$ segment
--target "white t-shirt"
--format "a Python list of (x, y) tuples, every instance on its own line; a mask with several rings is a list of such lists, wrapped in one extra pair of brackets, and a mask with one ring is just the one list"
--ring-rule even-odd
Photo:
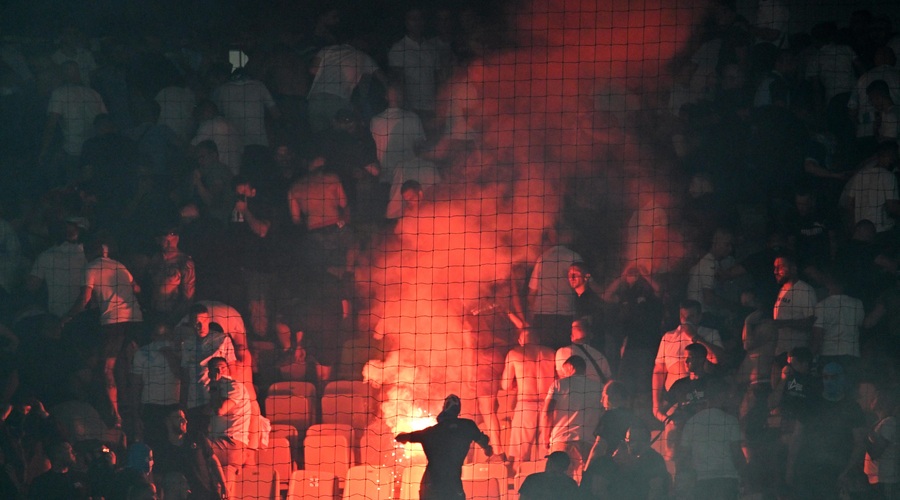
[(218, 391), (220, 396), (224, 399), (232, 400), (235, 404), (230, 411), (224, 415), (212, 414), (210, 422), (209, 435), (212, 439), (227, 437), (246, 446), (249, 442), (249, 437), (252, 414), (252, 398), (244, 385), (230, 378), (222, 378), (218, 382), (210, 383), (209, 391)]
[(713, 311), (713, 307), (703, 302), (703, 289), (715, 289), (715, 276), (720, 266), (719, 262), (715, 259), (711, 253), (707, 253), (696, 265), (692, 267), (689, 273), (689, 278), (686, 295), (688, 299), (695, 300), (701, 303), (703, 313)]
[(182, 368), (186, 370), (186, 380), (188, 380), (188, 389), (187, 408), (196, 408), (209, 402), (208, 386), (210, 381), (208, 376), (207, 363), (212, 357), (222, 357), (228, 362), (229, 366), (234, 366), (236, 358), (231, 338), (221, 332), (209, 332), (203, 339), (196, 335), (185, 340), (182, 345), (182, 353), (181, 362)]
[(217, 116), (200, 124), (198, 128), (195, 136), (191, 143), (196, 145), (205, 140), (211, 140), (216, 144), (219, 155), (219, 160), (229, 168), (234, 176), (239, 173), (244, 147), (243, 137), (233, 125), (225, 118)]
[(854, 91), (856, 80), (853, 62), (857, 56), (850, 46), (831, 43), (821, 47), (810, 61), (806, 71), (806, 78), (817, 78), (822, 84), (826, 92), (826, 100), (830, 100), (835, 95)]
[(546, 399), (556, 401), (555, 417), (552, 423), (550, 442), (554, 443), (592, 440), (602, 412), (601, 400), (603, 387), (601, 383), (581, 375), (575, 375), (555, 381), (548, 392)]
[(874, 122), (875, 110), (867, 96), (867, 86), (876, 80), (882, 80), (887, 83), (894, 103), (900, 103), (900, 75), (896, 67), (883, 65), (873, 68), (861, 76), (857, 81), (855, 91), (851, 93), (847, 106), (851, 109), (857, 109), (858, 120), (857, 129), (857, 137), (871, 137), (874, 133)]
[(32, 267), (30, 274), (42, 280), (46, 285), (48, 293), (48, 311), (55, 316), (62, 317), (68, 312), (79, 295), (84, 278), (87, 264), (82, 245), (68, 242), (64, 242), (45, 251), (39, 255)]
[(878, 483), (893, 484), (900, 483), (900, 462), (897, 461), (900, 456), (900, 448), (897, 441), (898, 437), (898, 432), (897, 418), (892, 415), (883, 419), (876, 424), (874, 431), (890, 443), (884, 451), (881, 457), (874, 461), (867, 453), (865, 460), (865, 471), (869, 479), (869, 483), (874, 484)]
[(544, 253), (536, 263), (532, 272), (528, 287), (534, 296), (534, 314), (559, 315), (574, 315), (575, 292), (571, 289), (567, 278), (569, 269), (572, 264), (583, 260), (579, 254), (561, 245), (557, 245)]
[(717, 408), (709, 408), (698, 412), (685, 423), (681, 438), (681, 445), (691, 449), (691, 462), (696, 473), (696, 480), (719, 479), (738, 479), (739, 475), (732, 459), (732, 444), (741, 442), (740, 426), (737, 419)]
[(426, 138), (421, 120), (415, 113), (398, 108), (388, 108), (371, 119), (370, 130), (375, 143), (377, 157), (381, 167), (380, 178), (382, 182), (390, 182), (393, 178), (395, 167), (399, 163), (416, 157), (416, 145), (425, 140)]
[[(795, 320), (808, 318), (815, 315), (815, 308), (817, 301), (815, 290), (809, 285), (803, 281), (798, 280), (795, 284), (787, 283), (782, 286), (774, 306), (773, 316), (774, 320)], [(776, 355), (787, 352), (796, 347), (803, 347), (808, 346), (810, 333), (807, 329), (783, 328), (778, 329), (778, 338), (775, 350)]]
[(196, 98), (193, 91), (186, 87), (170, 86), (161, 89), (155, 97), (155, 101), (160, 105), (160, 116), (157, 123), (168, 126), (182, 140), (189, 140), (194, 122), (193, 113), (196, 102)]
[(90, 137), (93, 130), (93, 124), (95, 116), (108, 112), (100, 94), (87, 87), (74, 85), (63, 85), (52, 92), (48, 106), (48, 113), (61, 115), (60, 124), (63, 137), (63, 148), (66, 153), (73, 156), (80, 156), (84, 141)]
[(85, 270), (84, 286), (92, 290), (92, 300), (96, 301), (101, 313), (100, 320), (101, 325), (116, 324), (126, 322), (142, 322), (142, 313), (134, 292), (133, 286), (134, 280), (131, 274), (124, 265), (116, 261), (105, 257), (101, 257), (88, 263)]
[(355, 88), (363, 77), (375, 73), (379, 68), (377, 64), (371, 57), (349, 45), (344, 44), (327, 47), (319, 51), (316, 57), (320, 62), (309, 92), (310, 96), (319, 93), (324, 93), (334, 95), (349, 101)]
[(876, 231), (880, 233), (892, 229), (895, 224), (894, 220), (886, 213), (885, 204), (888, 200), (896, 200), (900, 199), (897, 180), (893, 173), (875, 164), (868, 164), (854, 174), (845, 186), (841, 197), (842, 205), (848, 205), (851, 199), (853, 200), (854, 218), (854, 224), (862, 220), (869, 220), (876, 226)]
[[(689, 375), (685, 363), (687, 346), (693, 343), (689, 335), (680, 326), (674, 330), (664, 334), (661, 340), (655, 360), (655, 364), (666, 366), (665, 390), (669, 390), (676, 381)], [(697, 334), (707, 342), (716, 346), (723, 347), (719, 331), (704, 327), (699, 327)], [(709, 362), (714, 363), (718, 361), (710, 350), (707, 358)]]
[(265, 110), (276, 106), (270, 93), (263, 83), (255, 80), (238, 80), (225, 83), (216, 89), (212, 96), (220, 111), (235, 127), (242, 135), (244, 145), (259, 145), (268, 146), (268, 142), (265, 124)]
[(161, 350), (164, 346), (171, 346), (170, 342), (163, 340), (156, 340), (138, 349), (134, 355), (132, 373), (141, 377), (143, 384), (141, 396), (142, 404), (169, 405), (178, 404), (180, 393), (180, 378), (173, 373), (176, 368), (171, 366)]
[(73, 56), (68, 55), (61, 50), (56, 51), (51, 57), (54, 63), (60, 66), (65, 63), (71, 61), (76, 63), (78, 67), (82, 85), (89, 87), (91, 86), (91, 75), (98, 67), (92, 53), (88, 50), (83, 48), (76, 48)]
[(816, 305), (815, 312), (816, 319), (814, 327), (824, 329), (824, 334), (821, 354), (827, 356), (849, 355), (859, 357), (859, 334), (865, 315), (863, 303), (858, 299), (845, 295), (832, 295), (823, 300)]
[(566, 346), (558, 349), (555, 354), (555, 366), (558, 377), (563, 378), (562, 372), (565, 361), (571, 356), (576, 355), (584, 359), (586, 364), (586, 370), (585, 375), (589, 378), (598, 381), (609, 381), (612, 377), (611, 370), (607, 360), (601, 352), (589, 345), (581, 344), (588, 352), (600, 368), (602, 375), (598, 373), (591, 362), (582, 350), (574, 345)]
[(394, 68), (400, 68), (404, 77), (404, 87), (407, 105), (412, 109), (431, 111), (435, 109), (436, 80), (437, 64), (437, 53), (433, 45), (424, 41), (419, 43), (406, 36), (392, 46), (388, 54), (389, 67)]

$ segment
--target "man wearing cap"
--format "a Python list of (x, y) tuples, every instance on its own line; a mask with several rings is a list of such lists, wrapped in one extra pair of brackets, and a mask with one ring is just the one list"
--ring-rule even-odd
[(578, 485), (566, 472), (570, 464), (570, 458), (565, 452), (557, 451), (547, 456), (545, 471), (529, 475), (522, 484), (519, 490), (520, 500), (554, 500), (558, 498), (574, 499), (580, 496)]
[(459, 418), (461, 403), (458, 396), (451, 394), (445, 399), (441, 413), (437, 417), (437, 424), (419, 431), (398, 434), (395, 438), (398, 443), (421, 443), (428, 461), (421, 483), (420, 496), (421, 500), (436, 500), (465, 498), (461, 477), (462, 466), (473, 442), (481, 446), (488, 458), (494, 454), (487, 435), (480, 431), (475, 422), (469, 419)]

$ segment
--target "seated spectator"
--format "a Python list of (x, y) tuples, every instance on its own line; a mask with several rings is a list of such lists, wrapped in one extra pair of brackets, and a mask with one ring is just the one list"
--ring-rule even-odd
[(87, 500), (90, 496), (90, 486), (85, 475), (75, 471), (76, 459), (72, 445), (65, 440), (51, 444), (47, 449), (47, 455), (51, 464), (51, 469), (35, 478), (28, 490), (28, 498), (36, 500)]
[(558, 498), (576, 499), (581, 497), (577, 483), (566, 474), (570, 464), (570, 458), (565, 452), (557, 451), (547, 456), (545, 471), (528, 475), (519, 489), (519, 496), (521, 500), (552, 500)]
[[(190, 499), (199, 499), (210, 500), (227, 498), (226, 480), (219, 462), (207, 438), (188, 432), (188, 421), (183, 410), (175, 408), (165, 417), (166, 439), (155, 451), (155, 475), (163, 479), (164, 484), (172, 490), (182, 491), (177, 478), (168, 475), (175, 474), (182, 475), (190, 491)], [(167, 493), (166, 498), (170, 498)]]
[(648, 500), (668, 498), (671, 487), (671, 478), (666, 468), (665, 462), (661, 455), (651, 448), (650, 430), (637, 422), (627, 430), (624, 440), (610, 456), (605, 456), (593, 462), (586, 472), (581, 488), (593, 498), (603, 499), (608, 498), (627, 500)]

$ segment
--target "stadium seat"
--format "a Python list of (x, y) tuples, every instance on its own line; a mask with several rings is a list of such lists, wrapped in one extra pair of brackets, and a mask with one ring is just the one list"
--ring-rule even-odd
[(318, 424), (310, 427), (303, 442), (304, 469), (325, 471), (333, 474), (341, 480), (345, 479), (353, 457), (351, 445), (352, 441), (352, 430), (348, 425), (334, 424)]
[(289, 442), (284, 438), (272, 438), (269, 447), (257, 450), (257, 463), (259, 468), (268, 467), (274, 469), (277, 473), (280, 479), (279, 486), (279, 491), (286, 488), (292, 473), (296, 468), (292, 460), (290, 446)]
[(388, 500), (394, 498), (394, 486), (392, 469), (387, 467), (374, 467), (366, 465), (352, 466), (348, 471), (342, 500)]
[(300, 381), (283, 381), (271, 384), (268, 388), (267, 395), (286, 395), (305, 396), (311, 399), (315, 399), (317, 396), (315, 385), (313, 383)]
[(303, 432), (311, 425), (315, 424), (315, 409), (314, 402), (305, 396), (299, 395), (283, 395), (277, 394), (268, 396), (265, 401), (265, 416), (269, 419), (272, 424), (285, 424), (294, 426), (299, 432)]
[(420, 489), (421, 481), (426, 465), (412, 465), (404, 468), (401, 478), (400, 496), (400, 500), (418, 500), (420, 497)]
[(281, 498), (278, 490), (279, 478), (278, 471), (269, 466), (261, 465), (254, 467), (244, 467), (234, 483), (234, 487), (230, 493), (231, 497), (246, 500), (277, 500)]
[(290, 478), (286, 500), (334, 500), (337, 490), (337, 484), (335, 476), (329, 472), (314, 470), (297, 470), (292, 473)]

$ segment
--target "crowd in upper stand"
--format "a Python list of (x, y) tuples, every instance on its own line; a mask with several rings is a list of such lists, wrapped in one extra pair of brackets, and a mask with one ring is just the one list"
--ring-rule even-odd
[[(51, 48), (42, 41), (5, 41), (0, 49), (3, 193), (0, 197), (0, 406), (0, 495), (4, 498), (151, 498), (156, 488), (168, 498), (219, 498), (259, 444), (260, 405), (270, 384), (286, 380), (310, 381), (321, 390), (331, 380), (361, 380), (363, 363), (382, 355), (381, 339), (354, 292), (355, 269), (365, 264), (365, 252), (422, 202), (473, 138), (448, 116), (439, 88), (458, 70), (498, 44), (490, 19), (474, 6), (403, 10), (403, 37), (375, 45), (368, 33), (341, 29), (342, 10), (325, 6), (308, 19), (309, 30), (244, 33), (239, 53), (224, 39), (172, 41), (150, 32), (133, 39), (88, 37), (74, 25), (60, 29)], [(680, 59), (657, 107), (633, 115), (642, 137), (673, 163), (668, 223), (682, 235), (686, 254), (680, 265), (654, 269), (609, 251), (632, 213), (620, 213), (621, 230), (561, 214), (567, 222), (551, 228), (518, 293), (522, 307), (484, 309), (518, 331), (518, 345), (492, 345), (501, 360), (476, 411), (496, 450), (513, 467), (557, 451), (544, 474), (522, 489), (522, 498), (540, 498), (567, 485), (558, 475), (573, 476), (586, 498), (737, 498), (741, 492), (770, 498), (900, 498), (896, 404), (900, 347), (900, 226), (898, 128), (900, 35), (877, 9), (816, 25), (808, 32), (791, 31), (790, 10), (779, 0), (761, 0), (755, 20), (742, 18), (729, 0), (719, 0)]]

